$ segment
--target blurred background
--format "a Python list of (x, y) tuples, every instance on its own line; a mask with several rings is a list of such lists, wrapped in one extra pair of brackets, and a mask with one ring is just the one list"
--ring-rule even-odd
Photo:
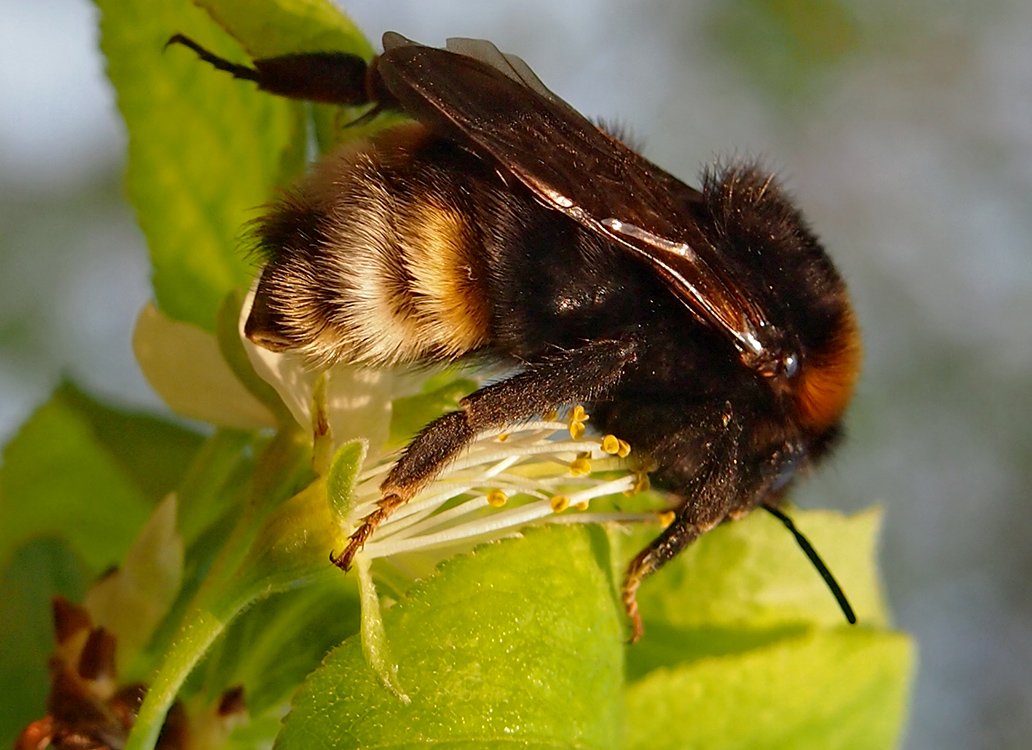
[[(906, 748), (1026, 748), (1032, 735), (1032, 518), (1025, 504), (1032, 498), (1032, 7), (1026, 0), (905, 3), (882, 0), (639, 0), (635, 2), (510, 0), (487, 3), (349, 0), (344, 8), (372, 37), (389, 28), (434, 45), (453, 35), (482, 37), (524, 57), (549, 86), (583, 112), (623, 124), (641, 142), (648, 157), (690, 182), (702, 165), (722, 156), (762, 156), (788, 183), (850, 283), (866, 337), (866, 369), (849, 423), (850, 439), (830, 466), (796, 495), (798, 504), (854, 510), (879, 502), (887, 511), (881, 560), (898, 627), (917, 636), (920, 663)], [(63, 377), (119, 403), (158, 409), (130, 354), (130, 332), (136, 313), (149, 297), (146, 250), (121, 191), (125, 138), (97, 49), (96, 10), (84, 0), (38, 0), (4, 8), (0, 40), (0, 437), (4, 442)]]

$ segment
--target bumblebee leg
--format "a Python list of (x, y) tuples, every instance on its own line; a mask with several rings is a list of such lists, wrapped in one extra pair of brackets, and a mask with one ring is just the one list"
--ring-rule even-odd
[(744, 494), (749, 494), (738, 453), (738, 442), (742, 433), (740, 425), (730, 421), (730, 427), (716, 427), (723, 422), (717, 413), (708, 433), (714, 437), (706, 441), (708, 448), (706, 457), (683, 491), (683, 501), (673, 520), (650, 545), (636, 556), (629, 564), (622, 589), (622, 600), (631, 623), (631, 644), (639, 640), (644, 631), (637, 601), (637, 592), (642, 582), (699, 537), (726, 519)]
[(628, 642), (637, 642), (643, 634), (644, 630), (637, 601), (637, 592), (642, 582), (700, 536), (723, 520), (723, 516), (716, 512), (714, 517), (707, 517), (704, 522), (692, 522), (685, 516), (678, 514), (673, 522), (644, 550), (637, 555), (629, 564), (622, 589), (622, 600), (631, 623), (631, 635)]
[(263, 91), (289, 98), (345, 105), (360, 105), (376, 102), (380, 108), (393, 106), (393, 98), (386, 90), (373, 66), (357, 55), (337, 52), (319, 52), (292, 54), (253, 60), (253, 68), (231, 62), (216, 55), (182, 34), (176, 34), (169, 39), (165, 47), (177, 44), (189, 48), (201, 59), (216, 69), (229, 73), (235, 78), (254, 82)]
[(364, 518), (341, 554), (330, 559), (339, 567), (347, 571), (353, 558), (380, 524), (426, 485), (482, 431), (514, 424), (568, 404), (598, 399), (618, 383), (626, 366), (636, 358), (637, 344), (632, 340), (595, 342), (573, 350), (566, 350), (535, 363), (510, 378), (480, 389), (460, 402), (460, 410), (445, 415), (428, 424), (408, 446), (383, 483), (377, 509)]

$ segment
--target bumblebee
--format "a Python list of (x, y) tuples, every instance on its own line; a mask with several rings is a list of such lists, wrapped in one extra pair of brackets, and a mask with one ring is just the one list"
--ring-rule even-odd
[(408, 445), (381, 486), (381, 499), (333, 561), (344, 570), (379, 524), (429, 482), (483, 430), (502, 428), (575, 403), (585, 403), (596, 427), (619, 436), (653, 460), (653, 482), (676, 498), (676, 519), (630, 563), (622, 591), (635, 639), (643, 632), (635, 595), (642, 581), (705, 532), (763, 506), (785, 521), (832, 587), (851, 622), (855, 618), (826, 568), (778, 507), (793, 479), (826, 456), (836, 443), (861, 365), (860, 336), (844, 283), (810, 227), (772, 175), (751, 163), (732, 163), (704, 171), (700, 190), (687, 186), (581, 115), (544, 86), (523, 61), (479, 40), (450, 40), (446, 49), (431, 48), (387, 32), (383, 54), (370, 63), (348, 54), (315, 53), (256, 60), (252, 69), (216, 57), (183, 36), (172, 37), (211, 64), (276, 95), (402, 111), (412, 120), (330, 153), (260, 219), (257, 236), (266, 261), (244, 332), (259, 346), (302, 353), (315, 364), (346, 362), (373, 366), (441, 362), (477, 357), (511, 366), (514, 374), (468, 395), (457, 410), (430, 422)]

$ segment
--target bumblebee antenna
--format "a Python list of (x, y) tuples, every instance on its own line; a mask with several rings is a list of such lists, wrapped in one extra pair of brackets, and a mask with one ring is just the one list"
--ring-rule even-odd
[(764, 509), (780, 521), (794, 537), (797, 543), (821, 576), (835, 598), (847, 621), (851, 624), (856, 624), (857, 617), (843, 590), (827, 566), (807, 538), (796, 526), (791, 518), (778, 509), (768, 505), (763, 505)]

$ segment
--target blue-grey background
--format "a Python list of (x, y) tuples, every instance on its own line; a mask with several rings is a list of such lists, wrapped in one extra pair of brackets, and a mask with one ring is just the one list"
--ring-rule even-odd
[[(521, 0), (491, 2), (350, 0), (346, 8), (372, 36), (388, 28), (433, 44), (450, 35), (485, 37), (524, 57), (549, 86), (584, 112), (619, 121), (644, 142), (646, 155), (687, 180), (718, 155), (762, 155), (787, 181), (849, 280), (866, 334), (866, 369), (850, 424), (851, 439), (834, 462), (798, 496), (799, 503), (855, 509), (877, 502), (887, 509), (882, 565), (898, 626), (917, 635), (921, 660), (906, 748), (1026, 748), (1032, 736), (1032, 516), (1028, 508), (1032, 479), (1032, 3), (1022, 0), (899, 3), (892, 0), (733, 0), (729, 2)], [(6, 440), (63, 375), (122, 403), (159, 408), (133, 362), (129, 345), (133, 317), (149, 296), (145, 250), (121, 191), (125, 138), (97, 53), (95, 10), (83, 0), (6, 1), (0, 22), (0, 439)]]

